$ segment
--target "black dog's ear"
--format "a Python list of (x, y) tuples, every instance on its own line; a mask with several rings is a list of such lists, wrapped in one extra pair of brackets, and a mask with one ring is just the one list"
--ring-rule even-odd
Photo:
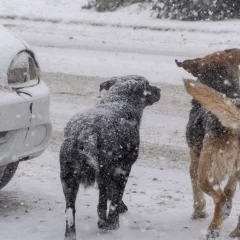
[(108, 90), (109, 90), (111, 86), (112, 87), (117, 81), (117, 79), (115, 78), (113, 78), (109, 80), (100, 84), (100, 93), (103, 89)]

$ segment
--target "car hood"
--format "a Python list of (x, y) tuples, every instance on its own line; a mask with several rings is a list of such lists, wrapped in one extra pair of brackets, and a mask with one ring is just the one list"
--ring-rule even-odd
[(0, 45), (0, 84), (3, 85), (7, 84), (8, 81), (7, 78), (8, 69), (13, 59), (19, 52), (27, 49), (31, 51), (32, 51), (28, 44), (24, 41), (19, 38), (10, 31), (2, 26), (0, 24), (0, 40), (1, 38)]

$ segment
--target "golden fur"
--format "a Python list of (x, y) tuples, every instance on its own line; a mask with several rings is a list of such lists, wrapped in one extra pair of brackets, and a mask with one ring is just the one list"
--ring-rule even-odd
[[(197, 100), (205, 109), (209, 111), (217, 117), (226, 129), (221, 135), (217, 134), (213, 131), (208, 133), (204, 136), (203, 146), (200, 155), (198, 168), (197, 172), (198, 186), (201, 190), (211, 196), (214, 200), (215, 206), (214, 216), (210, 225), (209, 226), (209, 233), (208, 237), (214, 238), (218, 236), (216, 233), (220, 228), (223, 221), (230, 213), (232, 200), (235, 192), (236, 186), (240, 176), (239, 169), (240, 171), (240, 112), (230, 99), (226, 98), (224, 95), (205, 85), (192, 80), (185, 80), (184, 82), (187, 92)], [(240, 237), (240, 217), (239, 222), (235, 230), (231, 234), (232, 237)], [(225, 177), (229, 177), (229, 181), (225, 187), (224, 191), (219, 187)]]

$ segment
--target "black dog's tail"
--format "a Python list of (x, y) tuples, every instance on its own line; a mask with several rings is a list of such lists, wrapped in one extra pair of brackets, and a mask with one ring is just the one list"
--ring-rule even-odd
[(93, 186), (96, 180), (98, 169), (97, 162), (93, 159), (88, 154), (84, 152), (82, 148), (82, 144), (77, 139), (73, 138), (66, 138), (61, 146), (60, 155), (61, 178), (61, 179), (67, 181), (67, 182), (72, 180), (81, 184), (86, 188), (89, 187)]

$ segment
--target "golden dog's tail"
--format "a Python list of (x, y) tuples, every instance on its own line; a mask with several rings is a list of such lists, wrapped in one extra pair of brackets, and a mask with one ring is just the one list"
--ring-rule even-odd
[(188, 93), (201, 104), (204, 108), (212, 113), (219, 119), (223, 126), (230, 129), (236, 130), (240, 130), (240, 110), (232, 103), (230, 99), (226, 98), (224, 95), (205, 85), (200, 83), (193, 80), (185, 79), (184, 82), (185, 87)]

